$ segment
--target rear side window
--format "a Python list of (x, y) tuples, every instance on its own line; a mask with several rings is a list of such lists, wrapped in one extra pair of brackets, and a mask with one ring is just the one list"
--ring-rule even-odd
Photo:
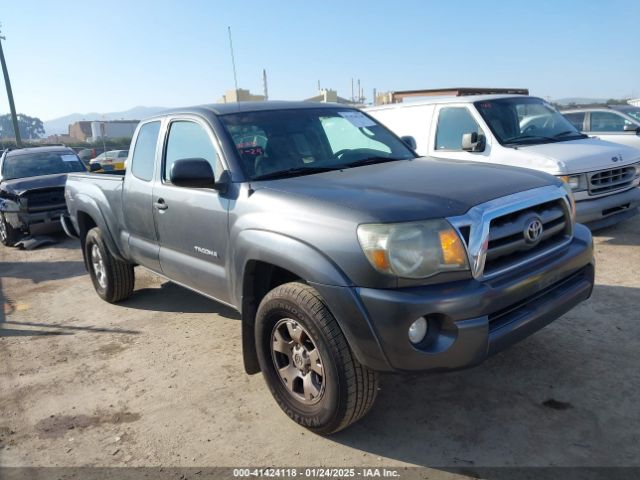
[(448, 107), (440, 109), (436, 133), (435, 150), (462, 150), (462, 138), (463, 134), (468, 133), (477, 132), (480, 136), (483, 132), (472, 116), (468, 109), (464, 107)]
[(202, 126), (197, 123), (189, 121), (176, 121), (171, 123), (166, 149), (164, 174), (163, 177), (165, 181), (170, 182), (170, 177), (171, 167), (176, 160), (192, 158), (201, 158), (207, 160), (211, 166), (216, 178), (218, 178), (221, 171), (221, 165), (216, 151), (207, 132)]
[(160, 128), (160, 121), (155, 121), (147, 123), (140, 127), (133, 152), (131, 170), (134, 176), (145, 181), (149, 181), (153, 178), (153, 173), (155, 158), (156, 147)]
[(574, 113), (567, 113), (562, 115), (578, 130), (583, 132), (584, 126), (585, 112), (576, 112)]

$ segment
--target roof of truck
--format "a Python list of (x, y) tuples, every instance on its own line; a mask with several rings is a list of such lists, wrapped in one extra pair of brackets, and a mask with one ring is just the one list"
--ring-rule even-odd
[(410, 106), (419, 106), (436, 104), (457, 103), (472, 103), (477, 101), (492, 100), (506, 98), (520, 97), (524, 95), (510, 94), (490, 94), (488, 95), (474, 95), (452, 96), (439, 96), (429, 97), (424, 100), (380, 105), (366, 108), (365, 110), (369, 111), (390, 109), (407, 107)]
[(346, 105), (334, 103), (327, 103), (300, 101), (260, 101), (244, 102), (240, 102), (220, 104), (208, 104), (196, 106), (176, 108), (160, 112), (150, 118), (163, 116), (169, 114), (186, 113), (223, 115), (228, 114), (261, 111), (319, 108), (353, 108)]

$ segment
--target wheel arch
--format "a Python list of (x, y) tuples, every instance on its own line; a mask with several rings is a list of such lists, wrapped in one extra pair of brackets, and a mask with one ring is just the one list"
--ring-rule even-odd
[(279, 285), (293, 281), (308, 283), (316, 288), (322, 284), (346, 291), (336, 301), (323, 297), (358, 359), (362, 361), (369, 355), (364, 355), (356, 345), (357, 336), (353, 333), (367, 330), (367, 336), (374, 335), (365, 319), (356, 330), (346, 323), (359, 322), (359, 318), (343, 318), (335, 313), (340, 310), (334, 302), (346, 300), (351, 303), (352, 294), (347, 294), (353, 284), (334, 262), (321, 252), (309, 245), (285, 235), (259, 230), (248, 230), (239, 235), (234, 243), (235, 251), (231, 256), (237, 260), (235, 268), (231, 269), (231, 281), (236, 305), (239, 305), (242, 317), (242, 337), (244, 368), (249, 375), (260, 372), (255, 347), (255, 316), (260, 302), (268, 292)]

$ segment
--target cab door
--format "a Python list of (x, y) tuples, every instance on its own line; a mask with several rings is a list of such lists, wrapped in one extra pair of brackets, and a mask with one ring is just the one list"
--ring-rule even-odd
[[(470, 107), (465, 104), (442, 104), (436, 106), (429, 136), (429, 154), (435, 157), (449, 159), (490, 162), (491, 139), (481, 126), (481, 120), (476, 118)], [(462, 140), (463, 134), (473, 133), (484, 138), (485, 144), (483, 150), (469, 151), (463, 149)]]
[(230, 297), (227, 285), (225, 264), (228, 251), (228, 216), (229, 200), (214, 189), (178, 187), (172, 184), (170, 178), (171, 166), (177, 160), (191, 158), (203, 158), (211, 164), (217, 180), (223, 170), (221, 157), (213, 131), (207, 123), (197, 116), (171, 117), (167, 126), (166, 140), (162, 157), (162, 168), (156, 174), (156, 182), (153, 191), (153, 216), (157, 230), (160, 248), (160, 262), (163, 274), (170, 279), (227, 303)]
[(153, 217), (152, 197), (154, 172), (156, 163), (156, 158), (159, 148), (159, 135), (161, 127), (161, 120), (154, 120), (142, 124), (138, 130), (131, 159), (130, 171), (126, 174), (123, 187), (122, 208), (125, 231), (128, 236), (127, 242), (131, 259), (139, 264), (156, 271), (160, 270), (158, 238)]

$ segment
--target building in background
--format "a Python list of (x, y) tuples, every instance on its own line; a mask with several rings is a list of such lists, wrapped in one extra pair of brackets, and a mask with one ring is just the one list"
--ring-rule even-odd
[(265, 95), (257, 95), (251, 94), (249, 90), (241, 89), (236, 90), (230, 90), (226, 91), (224, 95), (219, 99), (217, 103), (233, 103), (245, 101), (265, 101)]
[(636, 98), (638, 99), (632, 99), (628, 100), (628, 103), (631, 105), (635, 106), (640, 107), (640, 98)]
[(87, 138), (91, 136), (91, 121), (78, 121), (69, 125), (69, 136), (72, 140), (76, 141), (81, 142), (87, 141)]
[(335, 103), (351, 105), (353, 104), (353, 102), (337, 95), (337, 91), (335, 90), (323, 88), (319, 90), (318, 94), (312, 97), (305, 99), (305, 101), (314, 102), (331, 103)]
[(79, 121), (69, 125), (69, 136), (72, 141), (85, 142), (94, 142), (103, 139), (107, 139), (127, 137), (132, 137), (135, 130), (140, 120), (119, 120), (97, 121)]

